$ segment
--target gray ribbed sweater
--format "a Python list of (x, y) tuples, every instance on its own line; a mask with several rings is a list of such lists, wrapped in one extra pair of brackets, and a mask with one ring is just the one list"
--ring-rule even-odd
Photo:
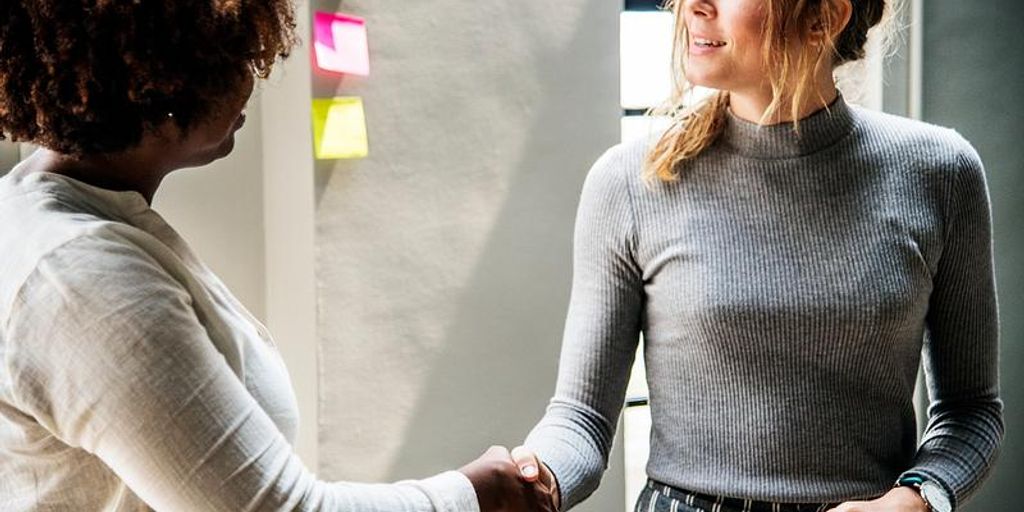
[[(640, 171), (650, 140), (615, 146), (597, 161), (584, 184), (576, 221), (573, 288), (564, 336), (557, 388), (547, 412), (525, 442), (554, 470), (566, 505), (576, 505), (596, 488), (606, 464), (639, 335), (643, 332), (653, 425), (648, 473), (652, 479), (690, 490), (733, 497), (786, 502), (834, 502), (880, 496), (906, 471), (921, 473), (946, 485), (960, 503), (977, 489), (994, 461), (1003, 430), (997, 371), (997, 328), (988, 197), (981, 160), (970, 144), (952, 130), (850, 106), (842, 98), (801, 122), (799, 135), (788, 125), (760, 127), (731, 115), (718, 142), (683, 167), (678, 183), (645, 185)], [(918, 363), (924, 361), (931, 403), (928, 429), (918, 445), (912, 399)]]

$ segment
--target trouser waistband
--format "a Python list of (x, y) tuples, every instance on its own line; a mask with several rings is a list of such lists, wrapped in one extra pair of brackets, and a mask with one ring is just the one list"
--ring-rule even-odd
[(786, 503), (768, 502), (704, 494), (674, 487), (650, 479), (636, 506), (637, 512), (679, 512), (686, 509), (679, 509), (681, 505), (705, 510), (710, 512), (824, 512), (839, 505), (839, 503)]

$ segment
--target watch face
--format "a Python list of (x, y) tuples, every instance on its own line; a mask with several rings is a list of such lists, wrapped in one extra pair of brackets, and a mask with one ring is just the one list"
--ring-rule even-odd
[(920, 494), (935, 512), (952, 512), (952, 504), (944, 489), (935, 482), (925, 481), (920, 486)]

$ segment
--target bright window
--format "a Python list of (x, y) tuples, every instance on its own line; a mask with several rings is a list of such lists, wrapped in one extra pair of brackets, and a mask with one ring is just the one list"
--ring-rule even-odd
[[(623, 141), (649, 136), (667, 126), (667, 119), (642, 115), (646, 110), (659, 105), (669, 98), (671, 91), (671, 57), (673, 17), (669, 12), (656, 10), (652, 3), (626, 1), (626, 10), (620, 15), (620, 105), (623, 110), (621, 133)], [(631, 510), (646, 481), (646, 466), (649, 450), (650, 412), (646, 404), (648, 393), (643, 358), (642, 347), (637, 354), (627, 391), (627, 406), (624, 411), (622, 423), (624, 444), (625, 486), (625, 510)]]

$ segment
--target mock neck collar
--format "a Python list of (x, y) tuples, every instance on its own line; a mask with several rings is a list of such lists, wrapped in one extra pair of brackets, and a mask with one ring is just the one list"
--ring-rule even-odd
[(771, 125), (762, 125), (739, 118), (731, 110), (727, 110), (725, 125), (720, 140), (727, 148), (741, 155), (762, 159), (792, 158), (815, 153), (834, 144), (851, 132), (854, 126), (854, 114), (840, 93), (832, 103), (800, 120), (798, 131), (794, 130), (793, 123), (789, 122)]

